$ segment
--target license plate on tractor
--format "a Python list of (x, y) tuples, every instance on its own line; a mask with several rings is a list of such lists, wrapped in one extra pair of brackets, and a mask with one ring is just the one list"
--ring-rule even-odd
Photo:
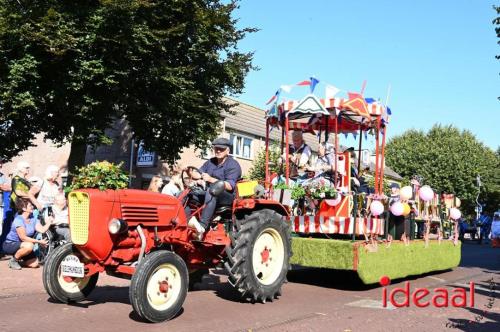
[(65, 277), (74, 277), (83, 278), (85, 274), (84, 269), (84, 264), (80, 262), (80, 261), (78, 257), (73, 255), (68, 255), (61, 263), (61, 275)]

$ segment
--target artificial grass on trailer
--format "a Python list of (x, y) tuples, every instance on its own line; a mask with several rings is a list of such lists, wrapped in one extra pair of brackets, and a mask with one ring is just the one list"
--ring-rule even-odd
[(376, 252), (369, 252), (362, 241), (353, 242), (346, 240), (304, 238), (292, 237), (292, 244), (293, 255), (290, 263), (310, 267), (351, 270), (356, 270), (361, 280), (366, 284), (377, 283), (381, 276), (387, 276), (393, 279), (402, 278), (412, 275), (418, 275), (429, 272), (449, 269), (458, 266), (461, 256), (461, 244), (454, 246), (451, 241), (443, 240), (440, 244), (436, 241), (430, 241), (429, 246), (425, 248), (424, 242), (420, 240), (411, 241), (410, 246), (405, 246), (401, 241), (393, 241), (390, 247), (386, 248), (384, 244), (378, 244)]

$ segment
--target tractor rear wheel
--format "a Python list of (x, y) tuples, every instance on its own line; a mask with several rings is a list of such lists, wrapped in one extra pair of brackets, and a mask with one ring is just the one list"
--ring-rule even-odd
[(92, 291), (95, 287), (99, 276), (98, 272), (88, 277), (79, 278), (75, 277), (67, 277), (62, 275), (61, 270), (61, 263), (69, 258), (77, 258), (82, 262), (82, 258), (73, 247), (72, 243), (68, 243), (54, 249), (52, 253), (47, 258), (43, 267), (43, 284), (46, 291), (50, 297), (60, 302), (66, 303), (73, 302), (78, 302), (84, 300)]
[(237, 230), (232, 236), (230, 245), (226, 247), (227, 260), (224, 265), (226, 270), (229, 274), (229, 281), (244, 297), (254, 301), (262, 302), (271, 301), (281, 295), (281, 287), (286, 280), (286, 276), (290, 266), (291, 248), (291, 237), (289, 227), (282, 216), (273, 210), (263, 209), (254, 212), (237, 221)]
[(185, 263), (182, 258), (173, 252), (165, 251), (157, 251), (149, 254), (139, 263), (132, 278), (129, 290), (129, 295), (130, 301), (136, 313), (145, 320), (152, 322), (161, 322), (175, 317), (181, 309), (187, 294), (188, 286), (188, 271)]

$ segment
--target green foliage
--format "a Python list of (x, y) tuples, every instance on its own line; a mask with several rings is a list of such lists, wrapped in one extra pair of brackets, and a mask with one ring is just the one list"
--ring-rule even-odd
[(296, 200), (298, 200), (305, 197), (306, 193), (306, 188), (305, 188), (300, 185), (287, 185), (283, 182), (281, 182), (274, 186), (275, 191), (276, 190), (283, 189), (290, 189), (291, 191), (291, 199)]
[[(176, 159), (182, 149), (192, 144), (202, 149), (217, 133), (221, 110), (230, 111), (231, 105), (223, 101), (223, 96), (241, 93), (246, 75), (252, 68), (253, 53), (238, 51), (238, 44), (247, 34), (256, 31), (248, 28), (238, 29), (236, 19), (232, 17), (238, 1), (206, 0), (149, 1), (137, 0), (75, 1), (46, 0), (33, 2), (0, 0), (0, 151), (9, 159), (30, 146), (35, 134), (44, 133), (44, 137), (61, 144), (70, 141), (78, 146), (101, 144), (109, 140), (104, 132), (118, 119), (126, 119), (137, 138), (144, 140), (146, 147), (168, 161)], [(72, 159), (78, 157), (82, 163), (82, 154), (72, 154)]]
[[(254, 160), (248, 174), (248, 178), (252, 180), (256, 180), (265, 181), (265, 159), (266, 161), (265, 153), (265, 149), (261, 149)], [(269, 151), (269, 165), (270, 173), (280, 173), (280, 166), (281, 162), (280, 157), (281, 155), (279, 146), (274, 144), (270, 146)]]
[(410, 130), (390, 140), (386, 148), (386, 161), (388, 165), (402, 176), (408, 179), (417, 174), (423, 176), (425, 184), (429, 185), (437, 192), (455, 193), (463, 202), (463, 212), (472, 214), (475, 206), (475, 199), (478, 192), (475, 181), (478, 174), (480, 174), (483, 184), (481, 191), (480, 201), (487, 203), (485, 211), (490, 213), (498, 208), (500, 191), (500, 156), (475, 138), (473, 134), (468, 131), (462, 131), (452, 126), (435, 125), (427, 134), (422, 131)]
[(126, 173), (122, 169), (122, 163), (117, 165), (106, 161), (95, 162), (83, 167), (78, 168), (70, 188), (72, 190), (84, 188), (96, 188), (101, 190), (112, 189), (122, 189), (127, 188), (129, 179)]

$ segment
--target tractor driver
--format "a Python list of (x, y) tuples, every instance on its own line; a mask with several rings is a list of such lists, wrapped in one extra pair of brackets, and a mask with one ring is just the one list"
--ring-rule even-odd
[(194, 215), (189, 221), (188, 225), (196, 230), (198, 238), (201, 239), (211, 220), (217, 206), (231, 206), (234, 199), (236, 182), (240, 179), (242, 172), (239, 163), (229, 155), (229, 152), (231, 144), (229, 140), (223, 137), (215, 139), (212, 143), (214, 157), (204, 163), (200, 169), (201, 175), (194, 171), (192, 177), (195, 180), (203, 179), (208, 186), (220, 180), (224, 181), (225, 190), (217, 197), (211, 195), (209, 190), (204, 191), (197, 199), (205, 205), (201, 213), (201, 219), (199, 222)]

